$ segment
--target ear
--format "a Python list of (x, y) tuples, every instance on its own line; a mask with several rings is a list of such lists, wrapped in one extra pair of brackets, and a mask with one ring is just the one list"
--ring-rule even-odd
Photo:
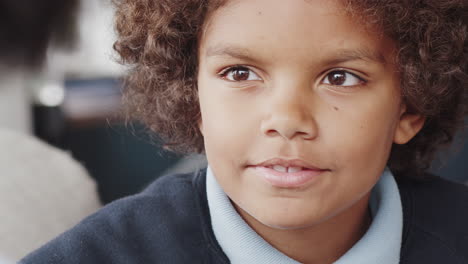
[(426, 118), (420, 114), (408, 113), (406, 105), (402, 105), (402, 109), (401, 109), (399, 122), (398, 122), (394, 136), (394, 143), (399, 144), (405, 144), (411, 140), (422, 128), (425, 122)]

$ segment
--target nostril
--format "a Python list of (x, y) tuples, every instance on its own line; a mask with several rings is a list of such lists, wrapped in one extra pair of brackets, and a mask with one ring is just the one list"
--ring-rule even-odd
[(297, 132), (297, 134), (301, 137), (306, 140), (313, 139), (313, 135), (309, 133), (305, 132)]
[(290, 139), (296, 138), (304, 140), (309, 140), (314, 139), (317, 135), (317, 128), (315, 122), (312, 120), (295, 118), (288, 116), (282, 116), (276, 115), (262, 122), (261, 123), (260, 127), (262, 134), (270, 138), (277, 137), (281, 137), (287, 140), (292, 140)]
[(287, 139), (291, 139), (295, 137), (298, 137), (308, 140), (313, 138), (313, 135), (309, 133), (301, 131), (297, 131), (289, 133), (281, 133), (278, 131), (274, 129), (270, 129), (266, 131), (265, 130), (265, 134), (270, 137), (274, 137), (279, 136), (283, 137)]
[(264, 133), (268, 136), (275, 136), (279, 134), (276, 130), (272, 129), (268, 130)]

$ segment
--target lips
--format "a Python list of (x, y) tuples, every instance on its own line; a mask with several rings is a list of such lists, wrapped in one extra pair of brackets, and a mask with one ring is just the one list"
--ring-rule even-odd
[(274, 166), (269, 166), (266, 168), (270, 168), (277, 171), (281, 172), (285, 172), (292, 173), (300, 171), (304, 169), (303, 167), (296, 167), (292, 166), (290, 167), (286, 167), (279, 165), (272, 165)]
[(257, 164), (254, 166), (270, 167), (274, 169), (273, 167), (275, 167), (279, 169), (281, 169), (281, 167), (286, 168), (291, 168), (289, 167), (296, 168), (300, 168), (312, 170), (324, 170), (322, 169), (317, 167), (307, 162), (300, 159), (289, 159), (273, 158)]
[(287, 188), (298, 188), (307, 185), (323, 173), (330, 170), (317, 167), (309, 163), (299, 159), (286, 160), (286, 159), (275, 158), (257, 164), (253, 166), (251, 166), (256, 174), (265, 180), (270, 184), (276, 187)]

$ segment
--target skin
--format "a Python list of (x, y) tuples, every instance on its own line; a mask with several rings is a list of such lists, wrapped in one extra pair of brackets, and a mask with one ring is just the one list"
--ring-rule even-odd
[[(399, 80), (394, 61), (395, 49), (393, 42), (382, 35), (369, 32), (359, 23), (344, 15), (338, 2), (324, 0), (304, 1), (260, 0), (237, 0), (227, 4), (210, 15), (200, 39), (198, 84), (201, 113), (200, 130), (204, 136), (207, 159), (219, 183), (229, 197), (239, 213), (252, 228), (267, 241), (288, 256), (303, 263), (331, 263), (344, 254), (362, 237), (370, 223), (368, 204), (370, 191), (384, 170), (393, 143), (403, 144), (410, 140), (422, 127), (424, 120), (421, 116), (408, 114), (400, 98)], [(300, 159), (326, 170), (312, 181), (298, 188), (278, 188), (267, 181), (251, 166), (272, 158)], [(344, 83), (332, 81), (337, 70), (350, 72), (337, 75), (346, 78)], [(229, 69), (238, 64), (245, 68)]]

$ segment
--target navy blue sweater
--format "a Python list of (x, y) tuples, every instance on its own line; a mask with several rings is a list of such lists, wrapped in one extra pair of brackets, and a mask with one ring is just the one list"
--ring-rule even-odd
[[(206, 169), (190, 174), (165, 176), (157, 180), (141, 193), (113, 202), (84, 220), (75, 227), (24, 258), (20, 263), (27, 264), (48, 263), (87, 264), (152, 263), (230, 263), (216, 241), (211, 226), (205, 186)], [(407, 180), (398, 181), (403, 208), (404, 222), (404, 229), (400, 264), (468, 264), (468, 188), (436, 177), (432, 177), (422, 182), (415, 182)]]

